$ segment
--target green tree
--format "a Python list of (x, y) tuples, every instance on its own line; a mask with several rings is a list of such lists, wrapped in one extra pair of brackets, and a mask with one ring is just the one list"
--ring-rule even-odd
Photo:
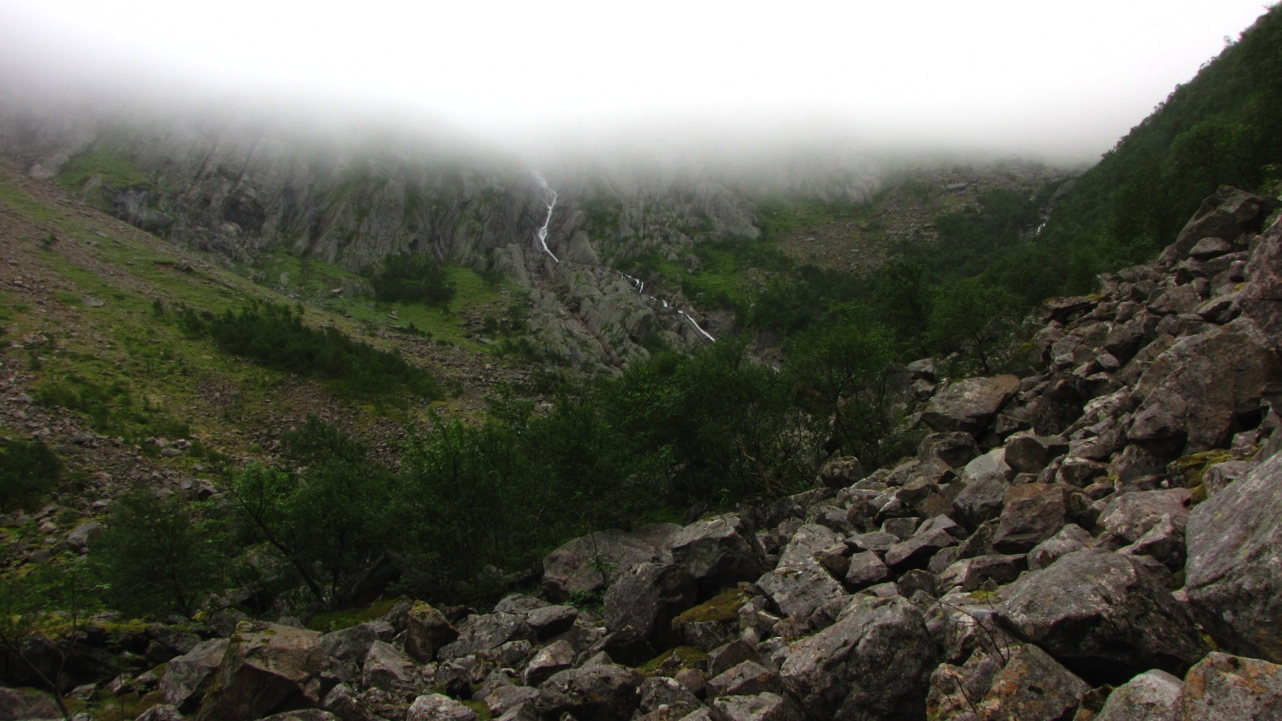
[(0, 439), (0, 510), (9, 510), (17, 506), (36, 502), (58, 482), (63, 466), (57, 456), (40, 440), (29, 441)]
[(456, 290), (444, 267), (430, 256), (403, 253), (385, 258), (382, 270), (372, 275), (371, 283), (377, 300), (384, 302), (420, 302), (434, 306), (446, 306), (455, 295)]
[(138, 489), (119, 498), (114, 505), (107, 529), (93, 546), (90, 556), (100, 576), (105, 582), (105, 600), (114, 608), (137, 615), (173, 612), (191, 616), (209, 594), (222, 589), (227, 578), (222, 526), (208, 515), (212, 507), (199, 508), (176, 495), (162, 501), (146, 490)]
[(890, 416), (885, 382), (887, 371), (895, 360), (895, 341), (891, 330), (870, 320), (863, 308), (847, 307), (838, 312), (839, 322), (826, 328), (802, 334), (795, 342), (788, 366), (804, 389), (814, 411), (830, 430), (824, 449), (829, 455), (842, 451), (854, 453), (865, 462), (875, 464), (883, 460), (882, 445), (893, 429), (894, 421)]
[(1019, 308), (1018, 298), (1005, 288), (988, 284), (978, 278), (956, 280), (940, 287), (934, 300), (931, 321), (930, 336), (935, 349), (942, 353), (961, 352), (976, 361), (982, 374), (990, 373), (995, 351), (1010, 328)]
[(232, 493), (240, 518), (289, 564), (319, 603), (330, 605), (341, 602), (353, 583), (388, 550), (391, 472), (368, 457), (364, 446), (319, 420), (311, 417), (299, 430), (283, 435), (284, 460), (295, 465), (293, 469), (252, 466), (239, 473), (232, 484)]

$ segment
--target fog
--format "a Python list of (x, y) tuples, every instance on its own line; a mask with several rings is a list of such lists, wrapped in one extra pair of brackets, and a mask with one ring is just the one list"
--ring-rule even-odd
[(818, 158), (848, 153), (927, 152), (1022, 157), (1064, 165), (1092, 162), (1265, 10), (1259, 0), (1083, 0), (1073, 3), (1019, 1), (819, 2), (522, 2), (284, 2), (228, 0), (219, 3), (76, 0), (0, 0), (0, 78), (8, 103), (71, 102), (157, 108), (243, 108), (313, 120), (371, 118), (441, 136), (462, 138), (532, 158), (616, 155), (681, 159), (698, 154), (763, 157), (800, 150)]

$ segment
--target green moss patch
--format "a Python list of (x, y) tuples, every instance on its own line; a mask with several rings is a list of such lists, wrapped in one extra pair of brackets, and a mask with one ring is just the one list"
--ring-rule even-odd
[(639, 672), (646, 676), (652, 676), (659, 675), (670, 676), (682, 670), (694, 668), (706, 663), (708, 657), (706, 653), (697, 647), (691, 646), (680, 646), (667, 651), (637, 668)]
[(739, 609), (749, 601), (748, 595), (740, 589), (735, 589), (721, 594), (701, 604), (689, 609), (672, 620), (672, 629), (679, 632), (686, 624), (694, 622), (729, 622), (737, 619)]
[(344, 629), (379, 618), (389, 612), (395, 604), (404, 599), (400, 598), (385, 600), (378, 600), (362, 608), (333, 611), (317, 615), (308, 624), (309, 629), (323, 633), (331, 632)]

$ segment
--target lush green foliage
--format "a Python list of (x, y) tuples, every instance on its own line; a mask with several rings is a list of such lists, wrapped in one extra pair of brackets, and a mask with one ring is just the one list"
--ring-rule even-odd
[(446, 307), (454, 297), (456, 289), (444, 267), (431, 256), (403, 253), (384, 259), (382, 269), (371, 275), (370, 281), (377, 300), (384, 302), (420, 302), (427, 305)]
[(192, 336), (209, 338), (223, 351), (249, 358), (264, 366), (328, 380), (337, 390), (353, 396), (379, 397), (400, 393), (409, 393), (430, 398), (439, 396), (439, 389), (434, 379), (425, 371), (407, 362), (398, 355), (379, 350), (352, 339), (334, 327), (315, 329), (303, 324), (301, 309), (295, 311), (284, 305), (255, 304), (236, 313), (229, 311), (220, 316), (187, 308), (180, 313), (180, 322), (185, 331)]
[(1282, 178), (1282, 10), (1273, 8), (1186, 84), (1177, 87), (1167, 99), (1105, 155), (1099, 164), (1081, 176), (1053, 211), (1041, 244), (1055, 251), (1050, 254), (1031, 254), (1010, 262), (1004, 274), (1010, 276), (1037, 267), (1046, 281), (1061, 280), (1046, 287), (1064, 292), (1086, 292), (1094, 273), (1147, 259), (1169, 243), (1205, 197), (1223, 183), (1258, 191)]
[(108, 527), (93, 545), (91, 559), (105, 584), (104, 599), (111, 607), (136, 615), (170, 612), (191, 616), (210, 592), (221, 590), (228, 577), (223, 535), (220, 524), (206, 516), (213, 509), (200, 509), (176, 495), (160, 501), (150, 492), (137, 490), (120, 497), (114, 504)]
[(256, 539), (263, 541), (296, 571), (298, 576), (320, 602), (327, 603), (344, 600), (356, 579), (389, 547), (390, 471), (368, 458), (365, 447), (312, 416), (298, 430), (282, 435), (284, 459), (290, 467), (251, 467), (237, 475), (232, 490), (238, 516)]
[(0, 510), (8, 510), (26, 504), (38, 503), (41, 497), (52, 489), (61, 476), (62, 464), (56, 455), (40, 440), (0, 440)]

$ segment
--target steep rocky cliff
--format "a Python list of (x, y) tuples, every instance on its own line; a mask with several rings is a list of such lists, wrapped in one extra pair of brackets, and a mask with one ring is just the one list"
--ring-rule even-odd
[[(321, 127), (312, 123), (238, 119), (219, 113), (101, 119), (100, 114), (21, 114), (13, 110), (0, 120), (0, 146), (24, 160), (32, 177), (56, 179), (85, 202), (105, 209), (136, 226), (189, 248), (214, 252), (233, 263), (252, 264), (277, 248), (363, 273), (390, 255), (409, 252), (501, 276), (529, 295), (529, 327), (536, 351), (584, 367), (617, 367), (629, 359), (644, 358), (656, 342), (680, 349), (707, 342), (704, 325), (715, 335), (732, 327), (730, 316), (707, 317), (684, 298), (679, 287), (657, 285), (647, 288), (613, 270), (608, 260), (652, 253), (673, 259), (696, 243), (710, 239), (757, 236), (754, 205), (744, 193), (696, 171), (615, 172), (594, 166), (547, 172), (550, 188), (535, 171), (514, 159), (424, 138), (423, 134), (392, 127)], [(859, 195), (878, 181), (863, 169), (844, 192)], [(588, 210), (606, 210), (610, 222), (590, 229), (584, 200)], [(546, 250), (537, 234), (546, 225)]]

